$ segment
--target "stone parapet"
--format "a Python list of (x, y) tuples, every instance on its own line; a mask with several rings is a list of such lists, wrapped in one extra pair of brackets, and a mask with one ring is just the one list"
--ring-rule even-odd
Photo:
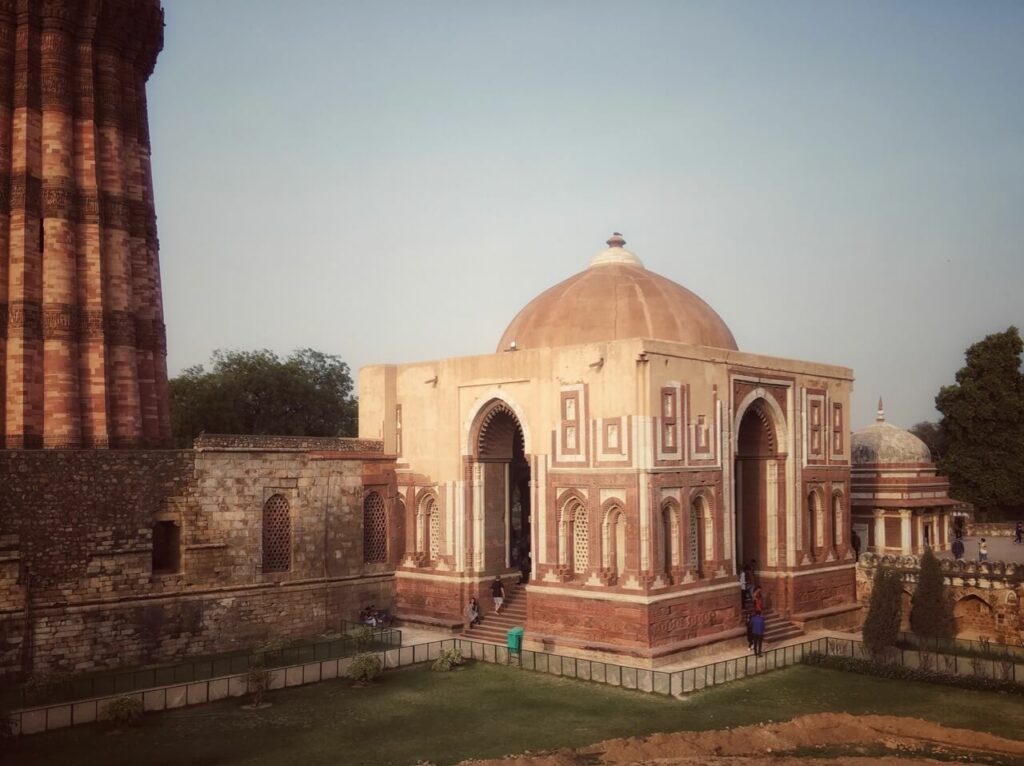
[(232, 435), (202, 434), (193, 441), (193, 448), (198, 451), (260, 451), (264, 450), (279, 451), (384, 453), (383, 441), (379, 440), (338, 437), (317, 437), (262, 435)]

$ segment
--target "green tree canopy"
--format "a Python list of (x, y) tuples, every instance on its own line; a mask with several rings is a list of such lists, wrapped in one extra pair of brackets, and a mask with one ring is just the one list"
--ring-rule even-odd
[(931, 454), (933, 462), (938, 463), (943, 458), (945, 451), (945, 446), (942, 442), (942, 436), (939, 423), (930, 421), (922, 421), (914, 424), (908, 431), (923, 441), (928, 448)]
[(902, 601), (902, 583), (899, 573), (887, 567), (877, 566), (874, 576), (868, 611), (862, 629), (863, 641), (873, 655), (879, 655), (895, 644), (898, 638), (901, 619)]
[(949, 639), (955, 636), (955, 624), (952, 605), (939, 562), (929, 547), (920, 558), (920, 572), (916, 589), (912, 597), (910, 619), (911, 630), (919, 637), (934, 639)]
[(271, 351), (214, 351), (209, 371), (201, 365), (188, 368), (170, 382), (171, 416), (174, 437), (179, 446), (188, 447), (199, 433), (262, 434), (305, 436), (355, 436), (357, 417), (356, 401), (352, 394), (353, 382), (347, 365), (336, 356), (309, 349), (300, 349), (283, 360)]
[(1012, 326), (1004, 332), (990, 335), (969, 347), (966, 352), (966, 365), (957, 372), (955, 384), (943, 387), (936, 398), (936, 406), (943, 416), (939, 426), (944, 451), (938, 468), (950, 478), (952, 495), (975, 505), (980, 511), (1006, 512), (1024, 505), (1024, 376), (1021, 372), (1021, 359), (1024, 343), (1017, 328)]

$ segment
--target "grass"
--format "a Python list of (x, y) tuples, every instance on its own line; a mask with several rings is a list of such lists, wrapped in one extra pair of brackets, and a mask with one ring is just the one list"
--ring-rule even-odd
[(58, 764), (76, 766), (128, 764), (214, 766), (294, 765), (405, 766), (424, 760), (447, 765), (463, 759), (588, 744), (607, 738), (643, 735), (660, 731), (716, 729), (827, 711), (911, 716), (1018, 739), (1024, 731), (1024, 704), (1008, 696), (881, 679), (801, 666), (694, 694), (684, 701), (480, 663), (453, 673), (433, 673), (423, 666), (386, 673), (374, 687), (354, 688), (340, 681), (270, 693), (271, 708), (244, 712), (238, 699), (146, 717), (140, 727), (109, 735), (90, 725), (21, 739), (0, 760), (0, 764)]

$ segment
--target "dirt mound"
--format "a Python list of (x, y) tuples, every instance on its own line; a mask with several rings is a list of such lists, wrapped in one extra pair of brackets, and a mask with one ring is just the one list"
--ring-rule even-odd
[[(842, 713), (824, 713), (801, 717), (784, 723), (770, 723), (715, 731), (657, 734), (642, 738), (614, 739), (577, 749), (506, 757), (502, 759), (464, 762), (461, 766), (626, 766), (675, 766), (760, 764), (766, 761), (783, 766), (821, 765), (821, 758), (783, 755), (823, 747), (835, 754), (828, 763), (856, 766), (874, 764), (901, 766), (909, 761), (920, 763), (940, 763), (928, 755), (954, 756), (988, 763), (1024, 761), (1024, 742), (970, 730), (948, 728), (918, 719), (880, 716), (858, 716)], [(877, 752), (881, 748), (892, 752), (894, 757), (886, 757)]]

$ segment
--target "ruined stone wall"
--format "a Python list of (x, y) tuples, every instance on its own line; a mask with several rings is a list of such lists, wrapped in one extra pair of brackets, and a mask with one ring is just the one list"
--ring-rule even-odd
[[(237, 448), (198, 443), (195, 451), (0, 451), (0, 671), (70, 672), (134, 665), (248, 647), (267, 640), (306, 637), (336, 628), (341, 619), (353, 619), (365, 604), (392, 605), (394, 563), (401, 554), (393, 523), (389, 524), (388, 561), (363, 564), (363, 492), (375, 488), (387, 500), (389, 521), (394, 494), (393, 464), (380, 453), (379, 443), (355, 443), (362, 450), (316, 450), (307, 445)], [(287, 500), (290, 526), (288, 570), (263, 572), (262, 529), (264, 503), (275, 494)], [(154, 523), (168, 522), (181, 532), (176, 571), (154, 572)]]
[[(998, 642), (1018, 645), (1024, 643), (1024, 565), (998, 561), (987, 562), (940, 560), (945, 582), (953, 602), (958, 637), (968, 639), (986, 639)], [(884, 556), (868, 553), (859, 558), (857, 570), (857, 595), (861, 605), (868, 607), (875, 570), (879, 566), (891, 567), (900, 573), (904, 588), (903, 607), (903, 627), (909, 630), (909, 609), (920, 571), (919, 559), (915, 556)]]

